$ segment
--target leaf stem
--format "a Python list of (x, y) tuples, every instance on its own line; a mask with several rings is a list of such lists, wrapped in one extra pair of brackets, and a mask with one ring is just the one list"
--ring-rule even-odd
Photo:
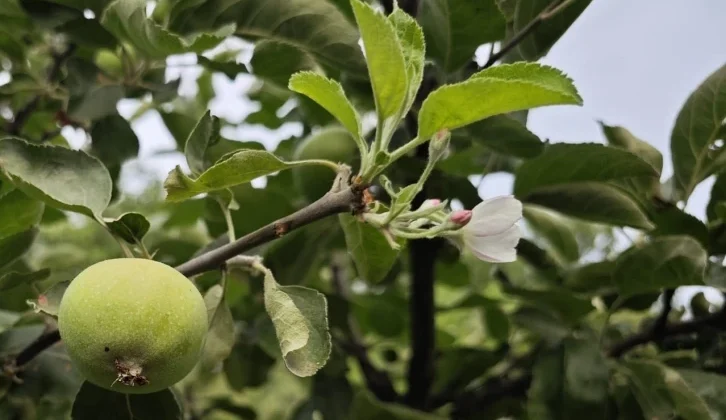
[(236, 241), (234, 224), (228, 204), (227, 206), (222, 199), (217, 199), (218, 203), (224, 216), (227, 228), (227, 232), (229, 241), (229, 243)]
[(331, 169), (335, 172), (338, 172), (340, 168), (340, 165), (332, 161), (323, 159), (308, 159), (306, 160), (301, 160), (293, 162), (295, 165), (318, 165), (325, 166)]

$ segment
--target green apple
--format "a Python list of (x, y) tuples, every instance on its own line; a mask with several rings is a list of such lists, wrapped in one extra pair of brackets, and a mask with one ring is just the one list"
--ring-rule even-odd
[(124, 393), (140, 394), (156, 392), (172, 386), (186, 376), (195, 366), (201, 354), (208, 327), (208, 316), (203, 298), (193, 283), (172, 267), (149, 259), (131, 258), (104, 260), (83, 270), (70, 284), (61, 301), (58, 317), (60, 335), (73, 364), (88, 381), (103, 388)]

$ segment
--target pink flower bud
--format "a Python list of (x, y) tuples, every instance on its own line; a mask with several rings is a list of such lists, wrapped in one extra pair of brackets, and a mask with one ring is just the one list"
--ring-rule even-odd
[(458, 225), (463, 226), (467, 224), (471, 220), (472, 216), (472, 210), (456, 210), (450, 214), (450, 220), (454, 223)]
[(432, 198), (434, 199), (430, 199), (426, 200), (427, 204), (431, 206), (436, 206), (440, 204), (441, 204), (441, 200), (437, 198)]

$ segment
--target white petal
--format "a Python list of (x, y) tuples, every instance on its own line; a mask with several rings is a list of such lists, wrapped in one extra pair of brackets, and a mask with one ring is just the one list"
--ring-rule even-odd
[(522, 203), (512, 196), (501, 196), (486, 200), (477, 205), (473, 210), (472, 220), (464, 227), (477, 236), (491, 235), (500, 233), (510, 228), (511, 226), (522, 218)]
[(479, 258), (485, 261), (502, 263), (507, 262), (512, 262), (516, 260), (516, 250), (515, 248), (519, 241), (521, 236), (521, 232), (518, 225), (515, 224), (503, 232), (494, 235), (486, 236), (474, 236), (469, 234), (465, 234), (465, 241), (468, 248)]

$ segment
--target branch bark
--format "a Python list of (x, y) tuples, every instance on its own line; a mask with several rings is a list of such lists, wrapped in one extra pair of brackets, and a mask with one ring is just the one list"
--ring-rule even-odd
[[(14, 118), (7, 128), (8, 133), (14, 135), (19, 134), (26, 122), (39, 105), (43, 95), (39, 94), (34, 97), (22, 108), (16, 113)], [(60, 74), (61, 69), (66, 60), (72, 56), (77, 47), (75, 44), (69, 44), (66, 50), (59, 54), (55, 54), (53, 57), (53, 63), (50, 69), (49, 69), (47, 78), (50, 83), (56, 80)]]
[(188, 277), (219, 268), (227, 260), (237, 255), (280, 237), (293, 230), (329, 216), (347, 211), (356, 212), (362, 207), (362, 194), (364, 187), (352, 186), (336, 192), (330, 192), (311, 204), (287, 216), (269, 224), (235, 241), (196, 257), (176, 267), (178, 271)]

